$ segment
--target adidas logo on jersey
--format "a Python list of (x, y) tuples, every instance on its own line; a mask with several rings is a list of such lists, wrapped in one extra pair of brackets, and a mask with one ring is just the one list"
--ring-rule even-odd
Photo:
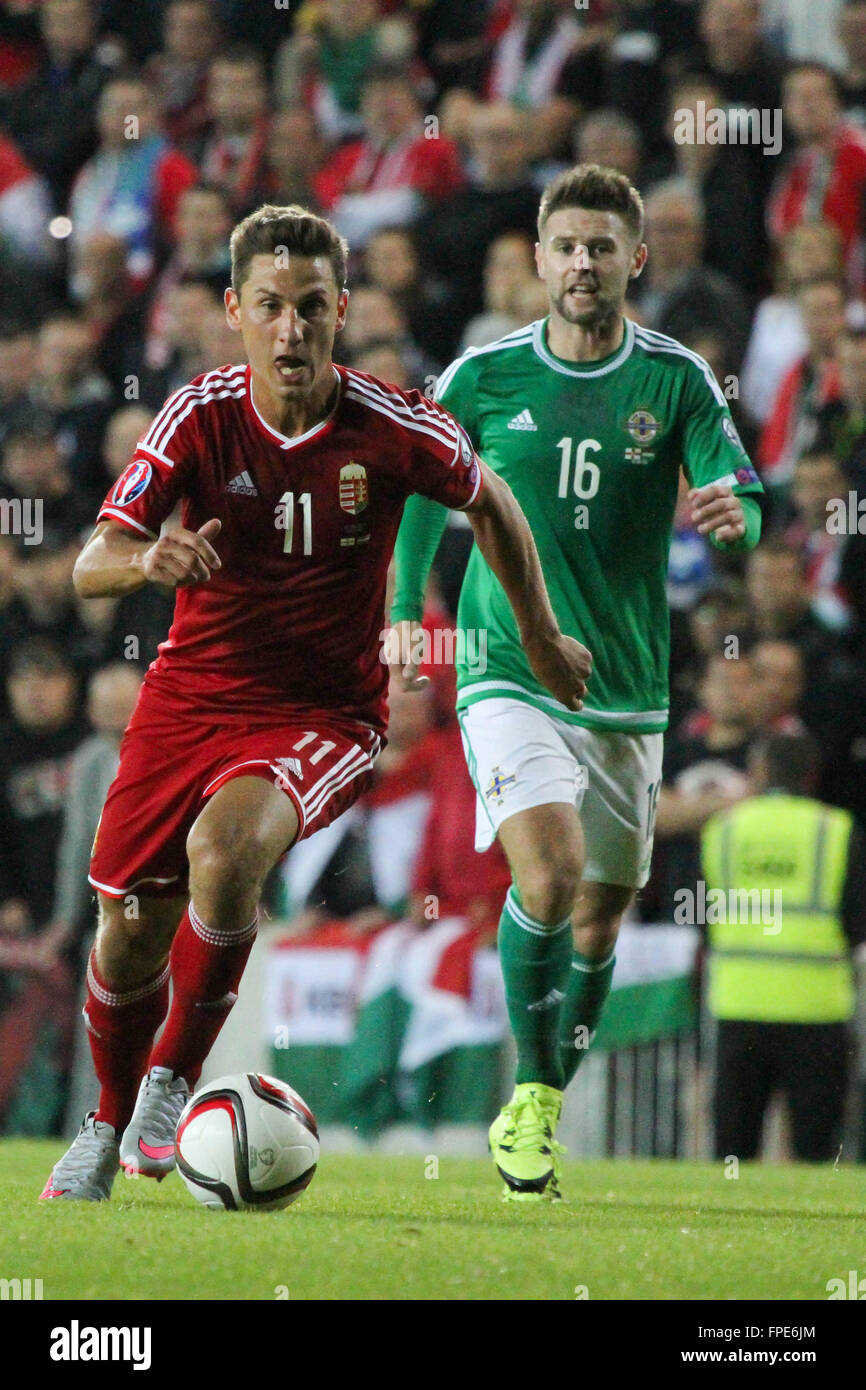
[(507, 428), (515, 430), (536, 431), (537, 427), (527, 407), (520, 412), (513, 419), (508, 422)]
[(258, 492), (248, 472), (245, 470), (234, 477), (225, 487), (226, 492), (239, 495), (252, 496), (258, 496)]
[(288, 757), (281, 757), (274, 760), (275, 764), (282, 769), (282, 775), (284, 776), (288, 773), (294, 774), (299, 780), (303, 780), (302, 765), (300, 759)]

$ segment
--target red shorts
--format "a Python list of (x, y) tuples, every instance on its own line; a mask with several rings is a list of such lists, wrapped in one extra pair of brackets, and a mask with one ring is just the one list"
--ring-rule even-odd
[(233, 778), (253, 775), (270, 781), (289, 796), (298, 812), (300, 827), (297, 839), (305, 838), (337, 818), (369, 787), (381, 739), (372, 729), (335, 729), (324, 715), (299, 714), (297, 723), (234, 725), (208, 723), (180, 714), (171, 718), (162, 705), (156, 710), (144, 691), (121, 743), (119, 771), (109, 790), (94, 840), (88, 881), (101, 893), (117, 899), (138, 888), (151, 896), (182, 896), (188, 889), (186, 839), (207, 798)]

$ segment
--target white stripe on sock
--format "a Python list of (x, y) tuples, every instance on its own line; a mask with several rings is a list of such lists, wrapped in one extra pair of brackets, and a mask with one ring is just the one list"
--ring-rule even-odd
[(196, 912), (191, 901), (189, 907), (189, 916), (194, 932), (209, 945), (218, 946), (231, 946), (241, 944), (256, 936), (258, 923), (258, 908), (252, 922), (238, 932), (220, 931), (213, 930), (205, 925)]
[(509, 889), (506, 899), (506, 905), (509, 912), (520, 927), (533, 934), (547, 936), (556, 935), (570, 926), (570, 916), (557, 924), (547, 925), (532, 918), (518, 905), (514, 896), (513, 889)]
[(579, 963), (573, 959), (571, 963), (571, 968), (586, 973), (594, 973), (603, 969), (613, 962), (615, 964), (615, 953), (612, 951), (608, 957), (601, 961), (597, 962), (589, 962)]
[(117, 992), (110, 991), (100, 984), (94, 973), (92, 955), (88, 958), (87, 973), (87, 983), (90, 990), (97, 1000), (105, 1006), (116, 1007), (136, 1002), (161, 989), (169, 978), (170, 967), (168, 962), (155, 979), (143, 985), (127, 991)]

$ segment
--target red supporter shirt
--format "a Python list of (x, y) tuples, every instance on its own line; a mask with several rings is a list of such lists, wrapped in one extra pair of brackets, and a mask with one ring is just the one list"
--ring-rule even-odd
[(843, 123), (839, 127), (832, 154), (803, 149), (778, 178), (771, 193), (767, 213), (771, 235), (778, 241), (793, 228), (809, 221), (824, 220), (836, 226), (843, 238), (850, 279), (859, 290), (863, 284), (862, 239), (863, 202), (866, 191), (866, 133), (853, 124)]
[(435, 732), (430, 738), (437, 755), (432, 760), (427, 786), (431, 794), (431, 804), (423, 838), (413, 870), (412, 891), (423, 896), (433, 894), (439, 898), (439, 917), (472, 914), (475, 921), (493, 928), (498, 921), (511, 880), (511, 872), (505, 854), (497, 840), (486, 853), (479, 854), (474, 848), (477, 794), (466, 765), (459, 728), (455, 723), (451, 728)]
[(402, 391), (354, 369), (334, 367), (339, 385), (335, 404), (328, 417), (299, 438), (286, 438), (264, 422), (251, 399), (250, 368), (241, 364), (207, 372), (170, 396), (102, 505), (98, 520), (118, 523), (136, 535), (154, 537), (180, 501), (182, 526), (194, 531), (215, 516), (223, 525), (213, 544), (223, 564), (207, 581), (177, 589), (173, 625), (144, 681), (150, 697), (181, 716), (193, 713), (225, 723), (272, 723), (309, 713), (339, 724), (365, 725), (383, 733), (387, 719), (388, 666), (380, 660), (387, 572), (406, 497), (416, 491), (451, 508), (464, 508), (476, 497), (481, 481), (480, 464), (464, 431), (444, 408), (414, 390)]
[(432, 201), (439, 201), (458, 192), (465, 182), (457, 148), (448, 138), (428, 140), (422, 131), (413, 132), (384, 149), (365, 139), (342, 146), (313, 178), (313, 188), (322, 207), (331, 212), (344, 194), (369, 193), (408, 187)]

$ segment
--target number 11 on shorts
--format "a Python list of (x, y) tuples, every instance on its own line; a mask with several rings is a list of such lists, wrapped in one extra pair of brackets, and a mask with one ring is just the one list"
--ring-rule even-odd
[[(316, 764), (332, 750), (336, 747), (336, 742), (322, 739), (321, 747), (306, 760), (311, 766)], [(293, 751), (300, 751), (307, 747), (310, 743), (320, 737), (314, 730), (305, 733), (299, 741), (293, 746)]]

